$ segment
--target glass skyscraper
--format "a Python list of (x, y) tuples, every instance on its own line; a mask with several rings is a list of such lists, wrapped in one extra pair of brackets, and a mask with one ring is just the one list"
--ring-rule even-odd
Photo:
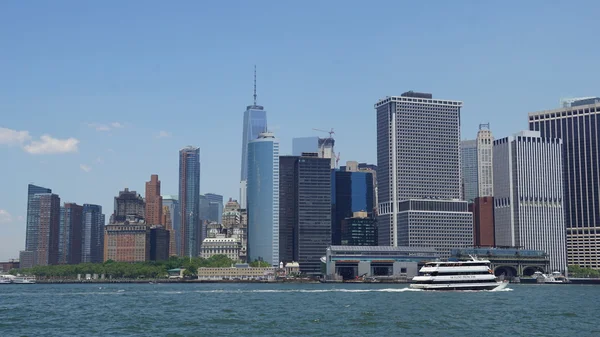
[(247, 196), (244, 189), (247, 189), (246, 183), (248, 174), (248, 144), (249, 142), (258, 138), (259, 134), (267, 131), (267, 113), (263, 106), (257, 105), (256, 104), (248, 106), (244, 113), (243, 128), (242, 151), (241, 169), (240, 200), (241, 208), (246, 208), (246, 202)]
[(28, 186), (27, 217), (26, 234), (26, 241), (25, 250), (33, 252), (36, 248), (38, 240), (39, 226), (39, 206), (37, 202), (34, 206), (34, 202), (33, 204), (35, 194), (52, 193), (52, 189), (50, 189), (30, 184)]
[(175, 234), (175, 243), (176, 247), (174, 251), (179, 255), (181, 251), (181, 242), (180, 227), (181, 229), (180, 213), (178, 197), (173, 195), (163, 195), (163, 207), (169, 207), (169, 212), (171, 219), (171, 223), (173, 227), (173, 230)]
[(354, 172), (337, 170), (333, 171), (332, 182), (332, 245), (341, 245), (341, 237), (342, 223), (344, 219), (352, 217), (355, 212), (366, 212), (367, 217), (373, 217), (373, 211), (375, 207), (374, 200), (374, 193), (372, 173), (356, 171)]
[(279, 143), (272, 133), (261, 133), (258, 138), (248, 143), (247, 208), (248, 214), (248, 246), (247, 251), (248, 261), (263, 260), (274, 266), (279, 266)]
[(181, 247), (180, 256), (198, 256), (200, 242), (200, 208), (199, 204), (200, 190), (200, 155), (199, 148), (189, 146), (180, 150), (179, 156), (179, 192), (180, 222)]
[(105, 216), (102, 212), (102, 206), (91, 204), (83, 204), (83, 213), (82, 240), (81, 262), (86, 263), (90, 262), (93, 263), (99, 263), (103, 262), (104, 256), (104, 236)]

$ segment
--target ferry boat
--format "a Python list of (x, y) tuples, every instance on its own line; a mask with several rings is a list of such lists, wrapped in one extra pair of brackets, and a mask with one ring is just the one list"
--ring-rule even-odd
[(471, 255), (471, 260), (467, 261), (451, 261), (443, 262), (439, 261), (426, 263), (419, 271), (420, 275), (414, 277), (410, 288), (426, 290), (500, 290), (504, 288), (508, 285), (508, 281), (497, 281), (495, 276), (490, 266), (490, 261), (486, 260), (479, 260)]
[(34, 284), (36, 283), (36, 279), (35, 277), (25, 276), (16, 276), (16, 277), (12, 279), (12, 283), (17, 284)]
[(12, 283), (10, 278), (7, 278), (2, 275), (0, 275), (0, 284), (8, 284)]

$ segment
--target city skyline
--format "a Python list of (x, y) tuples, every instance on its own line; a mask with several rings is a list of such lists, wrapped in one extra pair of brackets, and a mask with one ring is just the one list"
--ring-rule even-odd
[[(291, 138), (314, 135), (312, 128), (336, 128), (336, 150), (346, 159), (375, 163), (372, 101), (384, 95), (396, 95), (409, 88), (434, 92), (440, 97), (459, 97), (464, 101), (462, 134), (471, 134), (479, 122), (491, 122), (496, 137), (503, 137), (525, 127), (527, 112), (553, 108), (561, 97), (593, 95), (600, 89), (585, 73), (592, 68), (595, 45), (584, 56), (556, 49), (556, 40), (567, 39), (575, 44), (593, 40), (594, 22), (591, 15), (599, 5), (591, 1), (589, 11), (575, 14), (567, 4), (540, 9), (536, 4), (523, 4), (519, 12), (484, 4), (464, 6), (445, 4), (430, 18), (446, 28), (424, 27), (417, 16), (401, 22), (393, 18), (377, 23), (362, 18), (383, 15), (365, 4), (339, 7), (335, 3), (321, 4), (324, 10), (315, 12), (308, 7), (290, 11), (286, 3), (269, 8), (241, 3), (239, 11), (230, 12), (223, 4), (194, 5), (187, 11), (165, 13), (149, 7), (136, 30), (128, 18), (137, 14), (135, 8), (116, 9), (108, 4), (82, 4), (68, 8), (63, 4), (41, 5), (34, 8), (14, 3), (3, 6), (4, 19), (0, 24), (5, 32), (32, 32), (22, 38), (6, 35), (6, 50), (11, 50), (0, 69), (11, 81), (0, 85), (1, 134), (0, 151), (8, 164), (0, 167), (1, 185), (11, 192), (0, 195), (0, 259), (16, 258), (16, 252), (24, 248), (26, 208), (23, 189), (29, 182), (52, 187), (64, 202), (89, 202), (103, 206), (107, 215), (111, 213), (114, 193), (124, 187), (143, 192), (145, 178), (154, 172), (161, 177), (164, 194), (178, 194), (176, 152), (188, 143), (200, 147), (204, 161), (201, 193), (210, 191), (238, 199), (242, 108), (251, 101), (251, 76), (254, 63), (260, 68), (260, 102), (269, 109), (269, 122), (281, 139), (281, 154), (291, 154)], [(374, 56), (370, 50), (374, 42), (391, 40), (400, 35), (405, 39), (402, 47), (393, 47), (390, 53)], [(430, 13), (426, 4), (390, 4), (390, 12), (409, 9), (417, 13)], [(120, 24), (105, 30), (97, 30), (108, 14), (118, 17)], [(223, 18), (227, 14), (225, 29), (209, 35), (202, 32)], [(402, 67), (402, 81), (383, 75), (395, 67)], [(260, 18), (250, 27), (238, 24), (250, 14)], [(140, 141), (147, 145), (137, 153), (124, 145)], [(553, 22), (576, 19), (576, 26), (557, 27)], [(135, 169), (116, 170), (118, 163), (135, 163)], [(481, 29), (468, 29), (460, 18), (480, 25)], [(330, 10), (341, 10), (343, 19), (330, 18)], [(315, 20), (317, 26), (305, 28), (306, 15)], [(239, 50), (245, 50), (253, 56), (238, 60)], [(306, 104), (292, 104), (300, 91)], [(23, 14), (35, 19), (31, 24), (18, 20)], [(155, 21), (176, 23), (155, 29)], [(111, 41), (107, 47), (98, 50), (97, 41)], [(77, 55), (75, 62), (68, 61), (63, 55)], [(409, 47), (414, 53), (399, 53)], [(499, 94), (511, 99), (496, 100)], [(504, 23), (509, 18), (513, 24), (508, 27)], [(41, 52), (48, 57), (33, 58)], [(217, 138), (220, 145), (211, 148)]]

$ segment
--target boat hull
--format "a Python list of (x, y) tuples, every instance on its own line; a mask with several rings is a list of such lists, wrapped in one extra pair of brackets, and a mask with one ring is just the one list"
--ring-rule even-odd
[(467, 291), (465, 290), (474, 291), (482, 291), (486, 290), (491, 291), (491, 290), (496, 291), (503, 289), (508, 285), (508, 282), (499, 282), (491, 283), (487, 282), (485, 283), (466, 283), (462, 284), (454, 283), (427, 284), (411, 284), (410, 288), (414, 289), (418, 289), (432, 291)]

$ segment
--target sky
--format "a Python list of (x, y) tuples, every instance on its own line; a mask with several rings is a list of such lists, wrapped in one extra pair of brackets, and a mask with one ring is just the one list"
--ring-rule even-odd
[(162, 182), (162, 194), (178, 194), (178, 150), (190, 144), (201, 148), (201, 193), (217, 193), (238, 199), (243, 112), (253, 99), (253, 65), (257, 65), (258, 103), (267, 109), (269, 128), (280, 139), (282, 154), (291, 153), (291, 138), (307, 136), (328, 136), (312, 129), (333, 129), (341, 164), (349, 160), (376, 163), (375, 103), (378, 99), (412, 90), (433, 93), (433, 97), (464, 101), (461, 117), (462, 138), (475, 138), (479, 123), (490, 123), (496, 139), (527, 128), (527, 113), (559, 107), (560, 98), (600, 95), (597, 73), (600, 46), (597, 42), (600, 2), (592, 1), (415, 1), (139, 1), (135, 0), (91, 2), (57, 0), (32, 2), (0, 1), (0, 261), (16, 257), (24, 247), (28, 183), (50, 188), (65, 202), (101, 204), (107, 217), (113, 212), (113, 198), (125, 187), (144, 193), (144, 183), (155, 173)]

